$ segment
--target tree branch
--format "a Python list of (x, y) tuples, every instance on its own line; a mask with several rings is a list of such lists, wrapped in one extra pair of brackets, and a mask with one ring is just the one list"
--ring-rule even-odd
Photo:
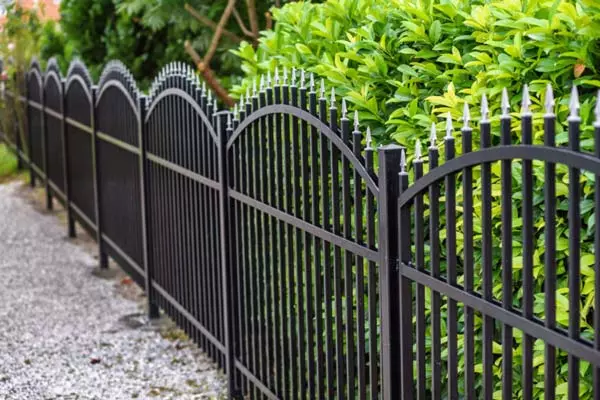
[(236, 9), (234, 7), (233, 12), (233, 14), (236, 20), (236, 21), (244, 34), (245, 35), (253, 39), (254, 40), (256, 40), (256, 36), (246, 27), (240, 15)]
[(250, 21), (250, 28), (254, 36), (254, 37), (258, 37), (259, 33), (258, 19), (257, 12), (256, 4), (256, 0), (246, 0), (247, 7), (249, 19)]
[[(216, 23), (201, 14), (190, 5), (186, 3), (184, 7), (189, 13), (201, 23), (212, 29), (215, 33), (218, 27)], [(241, 43), (244, 39), (227, 30), (223, 29), (222, 35), (227, 37), (237, 43)]]
[(271, 13), (267, 11), (265, 14), (266, 22), (266, 30), (271, 30), (273, 26), (273, 22)]
[(235, 102), (229, 95), (226, 89), (222, 87), (212, 70), (202, 59), (199, 54), (195, 51), (190, 42), (186, 40), (184, 46), (185, 50), (190, 56), (194, 62), (199, 72), (207, 84), (213, 91), (216, 95), (219, 98), (229, 107), (234, 107)]
[(212, 40), (208, 50), (203, 61), (207, 64), (209, 64), (217, 49), (222, 34), (235, 6), (235, 0), (228, 0), (227, 5), (215, 30), (215, 33)]

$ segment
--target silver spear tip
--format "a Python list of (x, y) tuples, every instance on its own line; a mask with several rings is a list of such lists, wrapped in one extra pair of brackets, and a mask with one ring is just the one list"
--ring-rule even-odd
[(366, 134), (366, 149), (372, 149), (372, 136), (370, 127), (367, 127)]
[(415, 145), (415, 160), (413, 161), (421, 161), (422, 154), (421, 143), (419, 139), (417, 139)]
[(501, 107), (503, 116), (509, 116), (510, 110), (510, 105), (508, 96), (508, 92), (506, 88), (503, 88), (502, 93)]
[(465, 101), (464, 103), (462, 120), (463, 122), (463, 126), (464, 128), (468, 128), (469, 126), (470, 116), (470, 112), (468, 103)]
[(577, 86), (573, 85), (571, 93), (571, 96), (569, 104), (570, 113), (570, 117), (578, 117), (578, 114), (580, 106), (578, 93)]
[(450, 112), (448, 112), (446, 118), (446, 139), (453, 139), (453, 126), (452, 117)]
[(547, 114), (553, 114), (555, 101), (554, 103), (554, 97), (552, 85), (549, 82), (547, 85), (545, 99), (545, 110)]
[(402, 148), (401, 151), (401, 159), (400, 161), (401, 173), (405, 173), (406, 171), (406, 153), (404, 148)]
[(483, 94), (481, 102), (481, 120), (483, 121), (487, 121), (489, 112), (488, 102), (487, 98), (485, 94)]
[(345, 98), (343, 98), (342, 101), (342, 117), (344, 120), (347, 116), (347, 106)]
[(435, 122), (432, 122), (430, 133), (430, 148), (436, 148), (437, 135), (437, 131)]
[(359, 117), (358, 110), (355, 110), (354, 117), (354, 127), (355, 131), (358, 131), (359, 123)]
[(522, 104), (521, 105), (523, 114), (528, 114), (530, 111), (530, 107), (531, 103), (528, 86), (526, 83), (523, 88)]

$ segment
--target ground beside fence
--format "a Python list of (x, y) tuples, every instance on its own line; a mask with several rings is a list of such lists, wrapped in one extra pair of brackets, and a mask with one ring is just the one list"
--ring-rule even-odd
[(119, 275), (113, 279), (102, 279), (91, 275), (97, 262), (85, 246), (65, 239), (65, 229), (56, 216), (42, 213), (31, 204), (23, 201), (23, 183), (14, 182), (0, 187), (0, 399), (106, 399), (157, 398), (197, 399), (220, 398), (224, 390), (224, 378), (213, 363), (167, 323), (152, 326), (146, 323), (140, 291), (124, 276)]

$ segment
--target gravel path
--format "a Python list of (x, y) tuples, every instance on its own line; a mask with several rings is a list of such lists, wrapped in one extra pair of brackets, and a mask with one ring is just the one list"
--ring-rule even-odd
[(55, 216), (39, 212), (24, 199), (20, 182), (0, 185), (0, 399), (34, 400), (39, 399), (206, 399), (221, 398), (225, 384), (223, 376), (196, 347), (171, 328), (149, 325), (145, 321), (140, 299), (128, 279), (118, 278), (106, 280), (94, 276), (90, 273), (97, 263), (89, 249), (65, 239), (66, 228)]

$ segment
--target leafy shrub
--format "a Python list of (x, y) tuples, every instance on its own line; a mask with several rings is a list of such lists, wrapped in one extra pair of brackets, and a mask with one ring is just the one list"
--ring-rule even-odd
[[(596, 92), (600, 84), (600, 5), (594, 0), (544, 0), (524, 2), (517, 0), (468, 1), (362, 0), (330, 0), (320, 5), (301, 2), (289, 4), (274, 13), (277, 24), (272, 32), (264, 32), (258, 50), (244, 43), (235, 53), (243, 60), (243, 70), (249, 75), (235, 90), (242, 94), (256, 77), (278, 66), (302, 68), (324, 78), (327, 86), (335, 87), (338, 96), (346, 98), (360, 114), (361, 123), (371, 127), (379, 142), (397, 141), (413, 149), (416, 140), (427, 141), (431, 124), (450, 111), (454, 120), (460, 119), (465, 101), (470, 105), (474, 121), (478, 118), (478, 105), (484, 92), (490, 99), (494, 143), (498, 143), (500, 95), (504, 86), (508, 89), (513, 116), (518, 116), (524, 83), (529, 83), (534, 117), (534, 142), (543, 143), (542, 116), (546, 85), (550, 83), (555, 88), (558, 146), (568, 143), (566, 125), (571, 84), (578, 84), (581, 102), (582, 131), (581, 144), (586, 151), (593, 148), (591, 125)], [(593, 331), (594, 278), (594, 234), (594, 175), (583, 172), (581, 208), (582, 215), (581, 248), (582, 286), (580, 322), (583, 337), (591, 338)], [(568, 246), (568, 175), (566, 166), (557, 166), (557, 297), (556, 312), (558, 325), (566, 329), (569, 316), (567, 270)], [(543, 194), (544, 172), (543, 163), (534, 163), (535, 190), (534, 223), (534, 243), (535, 315), (544, 319), (544, 209)], [(514, 307), (520, 309), (522, 302), (521, 161), (512, 162), (512, 184)], [(500, 243), (502, 229), (499, 205), (493, 208), (494, 299), (502, 299)], [(521, 333), (514, 330), (514, 397), (521, 396)], [(481, 197), (474, 197), (475, 255), (476, 264), (481, 260)], [(541, 384), (544, 379), (544, 345), (537, 340), (534, 346), (534, 381)], [(557, 396), (566, 398), (567, 359), (565, 353), (558, 353)], [(497, 334), (494, 345), (496, 397), (501, 398), (501, 337)], [(592, 371), (588, 363), (582, 363), (580, 398), (592, 397)], [(492, 167), (492, 190), (495, 206), (501, 201), (500, 166), (495, 162)], [(481, 390), (481, 347), (476, 356), (477, 391)], [(518, 144), (520, 136), (518, 118), (513, 118), (513, 141)], [(543, 398), (544, 388), (543, 384), (534, 386), (534, 398)], [(476, 266), (475, 288), (481, 290), (480, 265)], [(457, 247), (460, 255), (464, 244), (460, 223)], [(476, 167), (474, 193), (480, 193), (479, 171)], [(475, 318), (476, 336), (481, 334), (481, 319)], [(463, 350), (463, 337), (459, 334), (459, 355)], [(442, 241), (442, 264), (445, 257), (445, 245)], [(458, 205), (463, 200), (458, 190)], [(476, 130), (473, 141), (480, 139)], [(445, 228), (439, 234), (445, 239)]]

